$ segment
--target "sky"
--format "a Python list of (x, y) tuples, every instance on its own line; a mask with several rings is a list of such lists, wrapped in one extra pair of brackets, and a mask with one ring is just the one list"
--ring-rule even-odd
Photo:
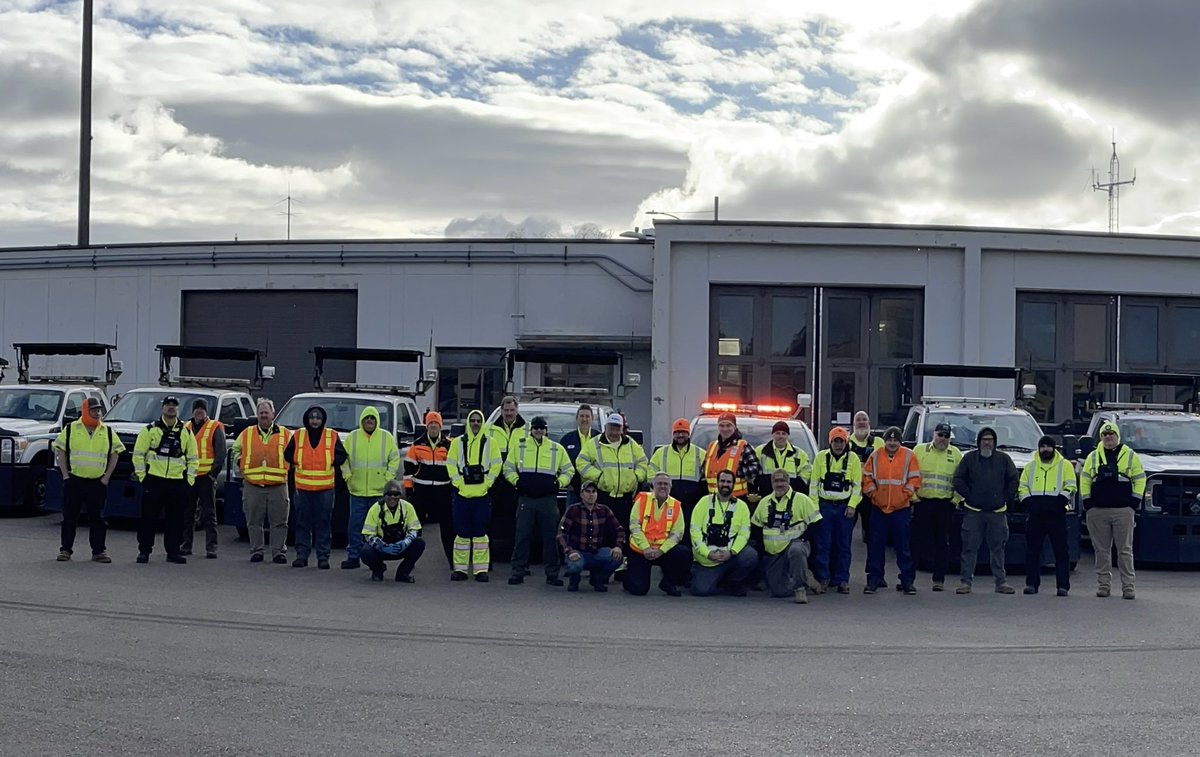
[[(707, 220), (719, 195), (721, 219), (977, 225), (1105, 231), (1108, 198), (1091, 187), (1093, 167), (1106, 182), (1114, 130), (1125, 177), (1138, 180), (1121, 194), (1121, 231), (1200, 235), (1200, 44), (1200, 4), (1190, 0), (861, 1), (833, 0), (681, 0), (581, 2), (576, 0), (342, 0), (96, 0), (91, 236), (94, 243), (284, 238), (286, 197), (293, 196), (292, 239), (604, 235), (654, 224), (650, 210)], [(0, 0), (0, 246), (74, 243), (77, 193), (81, 2)]]

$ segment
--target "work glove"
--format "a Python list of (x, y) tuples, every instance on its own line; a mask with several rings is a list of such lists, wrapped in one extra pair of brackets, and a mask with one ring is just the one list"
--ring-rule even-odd
[(384, 551), (387, 549), (388, 545), (378, 536), (372, 536), (367, 539), (367, 543), (373, 548), (377, 550)]

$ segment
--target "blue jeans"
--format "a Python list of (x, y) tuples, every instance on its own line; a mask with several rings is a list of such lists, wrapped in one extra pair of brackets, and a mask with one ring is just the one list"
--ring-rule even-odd
[[(911, 506), (889, 513), (885, 513), (877, 508), (871, 517), (872, 522), (869, 536), (867, 566), (867, 585), (877, 587), (886, 586), (884, 575), (887, 542), (890, 536), (896, 552), (900, 583), (905, 586), (912, 585), (915, 580), (915, 571), (910, 548), (910, 540)], [(865, 507), (875, 507), (864, 502)]]
[(332, 536), (331, 531), (331, 521), (334, 502), (334, 489), (322, 491), (313, 491), (297, 490), (295, 500), (296, 511), (295, 550), (297, 559), (307, 561), (311, 552), (315, 550), (318, 561), (328, 561), (330, 557)]
[(615, 569), (619, 566), (621, 561), (613, 558), (611, 548), (601, 548), (594, 552), (579, 552), (581, 559), (573, 561), (566, 558), (564, 572), (569, 577), (577, 577), (585, 570), (590, 571), (590, 582), (593, 586), (607, 583)]
[(846, 518), (844, 514), (847, 506), (846, 501), (836, 502), (822, 500), (819, 504), (822, 520), (814, 536), (814, 576), (819, 582), (837, 585), (849, 582), (852, 545), (852, 536), (856, 518)]
[(347, 559), (359, 560), (363, 544), (362, 529), (367, 513), (372, 505), (378, 501), (379, 497), (361, 497), (350, 495), (349, 514), (347, 532), (347, 546), (346, 551)]

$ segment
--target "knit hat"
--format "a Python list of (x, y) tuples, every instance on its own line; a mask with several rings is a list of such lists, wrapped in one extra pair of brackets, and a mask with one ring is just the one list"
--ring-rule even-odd
[(1054, 439), (1048, 435), (1043, 435), (1039, 440), (1038, 447), (1046, 446), (1055, 447), (1057, 446)]
[(893, 440), (900, 441), (902, 437), (902, 433), (900, 428), (894, 426), (890, 427), (884, 432), (883, 437), (884, 441), (888, 441)]
[(772, 429), (772, 434), (778, 431), (782, 431), (790, 435), (790, 428), (788, 424), (784, 421), (780, 420), (773, 424)]
[(1116, 423), (1110, 421), (1106, 421), (1101, 424), (1099, 431), (1099, 435), (1102, 436), (1106, 432), (1110, 431), (1117, 435), (1118, 440), (1120, 440), (1120, 431)]
[(736, 424), (736, 417), (733, 413), (729, 412), (722, 412), (718, 417), (718, 423), (724, 422), (728, 422)]
[(443, 419), (440, 413), (435, 411), (429, 411), (425, 414), (424, 421), (424, 425), (428, 426), (432, 423), (437, 423), (441, 428), (443, 425)]

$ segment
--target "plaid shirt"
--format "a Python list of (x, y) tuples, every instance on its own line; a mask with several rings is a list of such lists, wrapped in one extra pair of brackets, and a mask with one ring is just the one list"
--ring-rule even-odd
[(605, 505), (598, 504), (591, 510), (581, 503), (577, 503), (567, 509), (559, 525), (558, 541), (565, 554), (574, 551), (593, 553), (602, 548), (625, 547), (625, 530), (611, 509)]

